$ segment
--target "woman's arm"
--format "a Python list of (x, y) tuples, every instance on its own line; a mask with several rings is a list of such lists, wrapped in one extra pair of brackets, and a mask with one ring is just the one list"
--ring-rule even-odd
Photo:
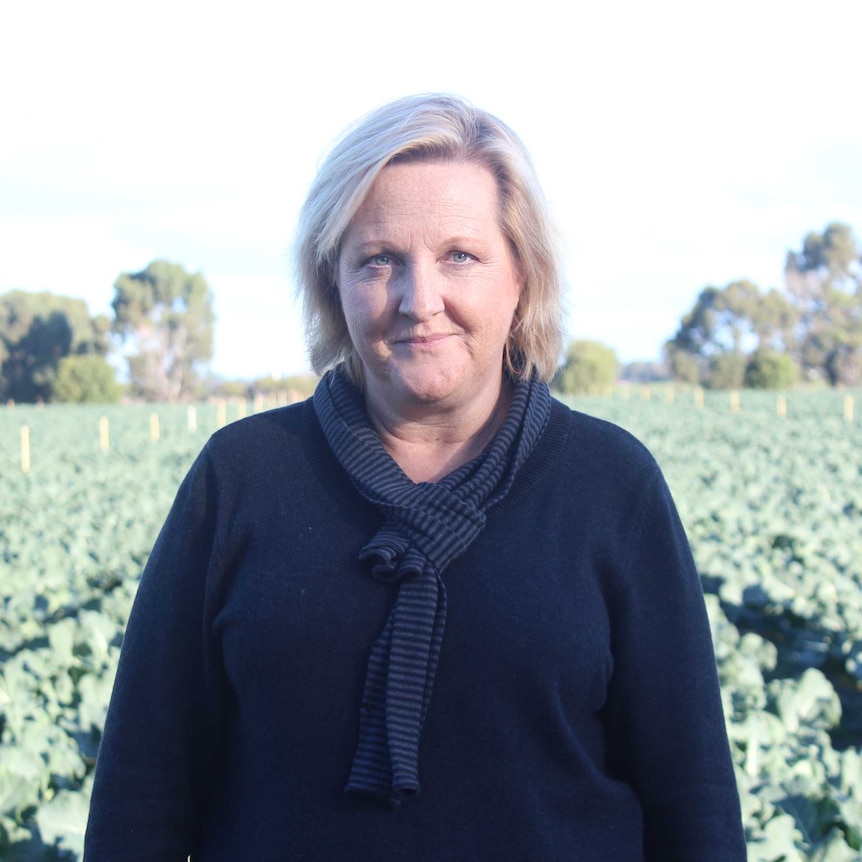
[(613, 640), (614, 672), (606, 710), (609, 729), (609, 754), (613, 768), (635, 787), (644, 811), (645, 853), (649, 862), (744, 862), (746, 855), (736, 783), (727, 740), (709, 626), (699, 580), (685, 534), (664, 479), (658, 474), (645, 492), (635, 521), (613, 613)]
[(216, 534), (217, 488), (211, 465), (205, 449), (183, 482), (144, 571), (124, 639), (118, 671), (99, 753), (85, 847), (86, 862), (142, 860), (183, 862), (193, 852), (209, 777), (218, 765), (215, 759), (223, 711), (220, 663), (208, 631), (214, 583), (220, 565)]

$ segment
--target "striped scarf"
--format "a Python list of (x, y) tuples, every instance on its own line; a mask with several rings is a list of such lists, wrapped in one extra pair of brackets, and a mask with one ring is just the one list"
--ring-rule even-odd
[(446, 616), (446, 593), (441, 575), (452, 560), (463, 554), (485, 525), (487, 512), (508, 494), (517, 472), (539, 439), (549, 416), (551, 400), (546, 384), (536, 381), (516, 384), (511, 409), (494, 439), (482, 454), (435, 483), (413, 483), (386, 452), (366, 413), (362, 396), (339, 367), (323, 376), (314, 394), (313, 405), (330, 448), (360, 494), (384, 513), (385, 524), (361, 550), (359, 560), (368, 561), (373, 577), (401, 585), (385, 626), (371, 650), (360, 710), (359, 739), (346, 789), (347, 793), (372, 796), (393, 807), (419, 791), (418, 754), (419, 740), (434, 682)]

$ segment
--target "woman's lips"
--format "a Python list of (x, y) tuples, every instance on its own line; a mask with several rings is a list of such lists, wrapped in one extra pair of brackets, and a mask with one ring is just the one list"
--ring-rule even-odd
[(403, 336), (393, 340), (396, 345), (403, 345), (420, 348), (425, 347), (433, 347), (443, 342), (452, 336), (450, 333), (438, 333), (440, 334), (408, 336)]

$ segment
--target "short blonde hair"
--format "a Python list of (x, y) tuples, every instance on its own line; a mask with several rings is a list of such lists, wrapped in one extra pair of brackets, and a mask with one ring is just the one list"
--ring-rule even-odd
[(500, 201), (500, 227), (510, 241), (525, 281), (502, 362), (513, 379), (552, 379), (562, 350), (562, 273), (560, 243), (530, 156), (516, 134), (493, 115), (475, 108), (459, 97), (443, 94), (408, 96), (380, 107), (348, 129), (323, 162), (302, 208), (294, 250), (298, 290), (303, 298), (306, 333), (312, 367), (319, 373), (342, 361), (357, 384), (362, 385), (361, 367), (349, 336), (335, 279), (341, 242), (349, 224), (383, 168), (394, 161), (467, 161), (486, 167), (496, 179)]

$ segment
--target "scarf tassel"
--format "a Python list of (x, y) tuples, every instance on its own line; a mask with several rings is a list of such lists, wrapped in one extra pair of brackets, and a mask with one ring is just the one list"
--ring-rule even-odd
[(419, 793), (418, 749), (421, 732), (429, 704), (439, 656), (446, 616), (446, 591), (441, 579), (428, 565), (420, 575), (406, 578), (401, 584), (397, 598), (383, 631), (372, 648), (360, 710), (359, 740), (346, 790), (348, 794), (374, 796), (392, 807), (398, 807), (402, 799)]

